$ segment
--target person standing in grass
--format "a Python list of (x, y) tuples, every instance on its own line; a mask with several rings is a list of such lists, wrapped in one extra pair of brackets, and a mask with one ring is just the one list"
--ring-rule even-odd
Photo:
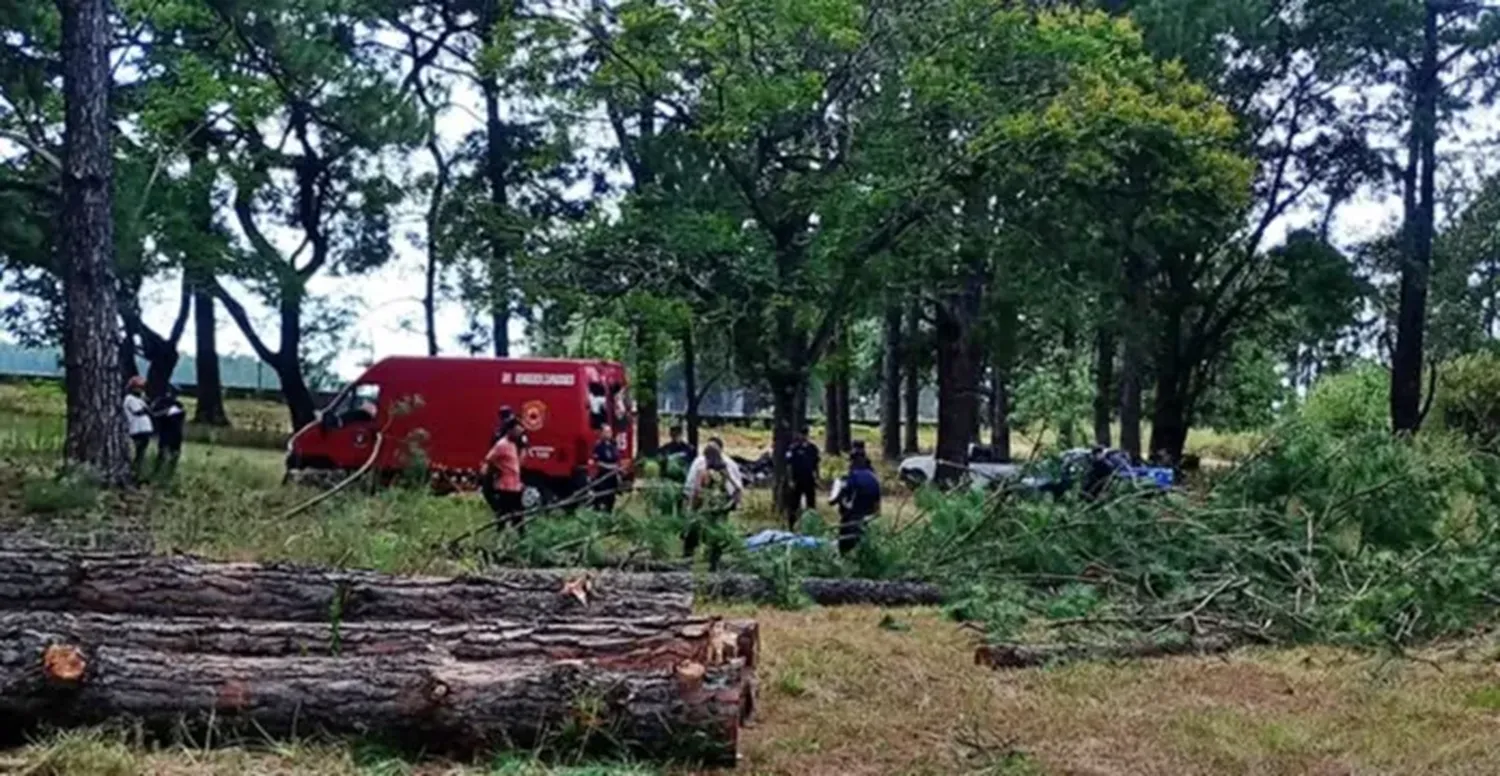
[(616, 496), (620, 485), (619, 467), (620, 458), (618, 445), (614, 438), (613, 431), (608, 425), (599, 431), (599, 440), (593, 449), (593, 459), (597, 472), (595, 487), (594, 507), (598, 512), (613, 513)]
[(789, 495), (791, 506), (789, 513), (789, 530), (795, 531), (803, 504), (807, 510), (815, 510), (817, 506), (817, 481), (821, 462), (819, 449), (810, 439), (810, 429), (806, 426), (802, 426), (786, 452), (791, 477), (790, 481), (791, 491)]
[(144, 397), (146, 385), (144, 378), (135, 375), (128, 382), (123, 404), (128, 426), (128, 430), (134, 449), (132, 467), (133, 475), (138, 483), (143, 480), (145, 459), (154, 431), (150, 407)]
[(690, 467), (684, 486), (684, 500), (688, 510), (686, 527), (682, 536), (684, 557), (691, 559), (700, 543), (708, 543), (710, 570), (717, 570), (725, 545), (723, 524), (730, 513), (738, 507), (743, 494), (743, 482), (737, 465), (722, 452), (722, 442), (716, 438), (710, 440)]
[(180, 460), (183, 443), (186, 413), (175, 388), (169, 384), (163, 392), (152, 404), (152, 415), (155, 421), (158, 442), (154, 473), (156, 477), (173, 476)]
[(841, 555), (847, 555), (857, 548), (863, 536), (865, 524), (879, 514), (882, 494), (880, 483), (866, 454), (859, 452), (851, 454), (850, 469), (839, 496), (840, 527), (838, 545)]
[(679, 475), (686, 470), (697, 457), (697, 452), (694, 446), (683, 440), (683, 427), (675, 424), (669, 429), (670, 441), (662, 447), (659, 453), (661, 458), (663, 475), (673, 479), (675, 474)]
[(499, 528), (503, 529), (507, 525), (514, 526), (519, 534), (524, 532), (523, 502), (519, 442), (522, 436), (522, 429), (518, 420), (512, 418), (502, 429), (497, 441), (486, 455), (481, 476), (481, 487), (484, 497), (494, 514)]

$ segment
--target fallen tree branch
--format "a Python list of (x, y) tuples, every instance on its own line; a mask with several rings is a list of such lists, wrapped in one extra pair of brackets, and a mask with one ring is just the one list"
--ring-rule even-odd
[(1183, 641), (1140, 640), (1111, 644), (1003, 644), (979, 646), (973, 659), (976, 665), (999, 669), (1038, 667), (1072, 662), (1147, 658), (1227, 652), (1244, 643), (1244, 639), (1224, 634), (1196, 636)]

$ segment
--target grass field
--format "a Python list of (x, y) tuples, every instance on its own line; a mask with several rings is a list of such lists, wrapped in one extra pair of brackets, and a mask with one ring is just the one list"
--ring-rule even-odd
[[(933, 610), (723, 608), (705, 601), (703, 611), (754, 614), (763, 633), (760, 719), (743, 733), (743, 774), (971, 774), (975, 776), (1240, 774), (1346, 776), (1373, 774), (1493, 774), (1500, 733), (1500, 639), (1485, 635), (1399, 659), (1330, 649), (1246, 649), (1221, 658), (1187, 658), (998, 672), (972, 665), (977, 636)], [(278, 452), (193, 443), (175, 485), (80, 505), (67, 501), (73, 490), (51, 486), (60, 425), (53, 411), (16, 412), (13, 404), (36, 396), (1, 393), (0, 472), (0, 520), (9, 525), (48, 521), (86, 530), (122, 523), (148, 530), (159, 549), (178, 549), (231, 559), (280, 559), (397, 571), (454, 572), (468, 564), (434, 551), (441, 540), (488, 520), (482, 504), (472, 497), (437, 499), (413, 491), (350, 492), (289, 519), (282, 514), (315, 492), (282, 486)], [(520, 754), (482, 763), (406, 762), (360, 742), (184, 742), (175, 746), (142, 744), (127, 733), (88, 731), (58, 735), (0, 755), (0, 773), (84, 776), (243, 774), (521, 776), (620, 776), (661, 772), (651, 767), (620, 764), (547, 768)], [(775, 521), (762, 494), (742, 516), (745, 530)], [(257, 406), (235, 406), (230, 411), (248, 416)]]

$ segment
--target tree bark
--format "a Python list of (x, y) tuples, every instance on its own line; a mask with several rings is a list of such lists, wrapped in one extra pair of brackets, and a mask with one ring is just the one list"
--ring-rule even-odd
[(1416, 433), (1422, 424), (1422, 376), (1425, 354), (1424, 340), (1435, 225), (1435, 178), (1437, 126), (1437, 108), (1441, 86), (1439, 78), (1438, 8), (1433, 0), (1424, 3), (1424, 40), (1421, 62), (1411, 81), (1414, 108), (1408, 151), (1409, 155), (1404, 194), (1406, 251), (1401, 273), (1400, 302), (1397, 320), (1397, 341), (1392, 362), (1390, 399), (1393, 430), (1397, 433)]
[(65, 120), (61, 254), (65, 300), (64, 356), (66, 376), (66, 430), (63, 456), (71, 463), (92, 468), (110, 485), (128, 482), (130, 462), (121, 398), (120, 332), (113, 255), (111, 77), (110, 59), (111, 29), (108, 0), (60, 0)]
[[(512, 571), (484, 577), (401, 577), (365, 572), (251, 564), (216, 564), (193, 559), (44, 552), (0, 551), (0, 610), (49, 610), (165, 617), (218, 617), (316, 622), (336, 617), (339, 621), (404, 620), (469, 621), (487, 619), (519, 620), (688, 616), (692, 608), (692, 584), (663, 575), (596, 573), (562, 570)], [(572, 581), (591, 579), (583, 600), (563, 588)]]
[(660, 386), (660, 372), (654, 331), (643, 315), (635, 324), (636, 373), (634, 377), (634, 388), (637, 410), (636, 420), (637, 454), (642, 457), (654, 457), (660, 446), (660, 423), (658, 393)]
[(905, 367), (904, 412), (905, 417), (902, 429), (903, 437), (903, 453), (912, 454), (919, 452), (920, 410), (921, 387), (920, 380), (920, 370), (914, 362), (908, 362)]
[(824, 416), (825, 422), (824, 453), (829, 456), (837, 456), (843, 452), (843, 441), (841, 435), (842, 428), (839, 419), (839, 403), (838, 380), (834, 375), (830, 374), (824, 382)]
[(691, 323), (684, 328), (681, 342), (683, 357), (684, 383), (686, 396), (685, 421), (688, 443), (696, 449), (699, 445), (699, 429), (700, 425), (697, 377), (697, 359), (695, 335)]
[(881, 446), (883, 458), (891, 462), (898, 461), (902, 454), (901, 433), (901, 393), (903, 344), (902, 337), (902, 312), (900, 306), (893, 304), (887, 308), (885, 316), (884, 351), (882, 360), (881, 423)]
[(191, 618), (161, 619), (114, 615), (49, 612), (13, 612), (0, 614), (0, 633), (24, 630), (54, 634), (58, 641), (87, 648), (108, 647), (182, 654), (210, 654), (241, 657), (369, 657), (434, 654), (462, 661), (526, 660), (535, 662), (584, 661), (610, 669), (670, 669), (687, 660), (715, 666), (729, 659), (740, 659), (753, 669), (759, 649), (759, 629), (753, 621), (729, 621), (705, 617), (662, 617), (624, 620), (598, 619), (570, 622), (489, 621), (449, 624), (424, 621), (312, 623)]
[[(194, 351), (197, 400), (194, 423), (227, 428), (230, 424), (225, 407), (219, 356), (217, 349), (217, 323), (213, 276), (219, 262), (208, 257), (194, 255), (185, 263), (184, 274), (191, 292), (194, 333)], [(214, 171), (208, 157), (211, 141), (208, 133), (196, 128), (189, 130), (189, 140), (185, 149), (190, 167), (190, 177), (195, 183), (189, 216), (198, 235), (207, 238), (215, 233)]]
[(1009, 371), (998, 359), (993, 368), (990, 403), (991, 417), (991, 444), (1000, 461), (1011, 461), (1013, 453), (1011, 443)]
[[(491, 327), (494, 356), (501, 358), (509, 357), (511, 241), (505, 232), (504, 217), (509, 211), (507, 153), (510, 142), (510, 129), (501, 116), (501, 97), (498, 73), (484, 76), (482, 87), (486, 119), (485, 174), (489, 187), (492, 225), (488, 237), (490, 251), (489, 264), (490, 281)], [(481, 32), (487, 45), (493, 44), (498, 33), (509, 0), (484, 0), (480, 16)]]
[(835, 418), (839, 425), (839, 433), (841, 452), (847, 453), (853, 450), (851, 393), (851, 381), (847, 372), (842, 372), (835, 383), (836, 393), (836, 411)]
[[(574, 661), (538, 663), (524, 661), (462, 662), (440, 656), (254, 658), (180, 654), (68, 644), (64, 634), (12, 629), (0, 635), (0, 728), (17, 738), (45, 725), (92, 725), (126, 717), (158, 735), (170, 735), (183, 729), (217, 735), (294, 736), (312, 731), (371, 736), (406, 749), (471, 758), (489, 750), (544, 747), (568, 731), (588, 734), (587, 742), (571, 741), (568, 746), (638, 755), (692, 759), (718, 765), (734, 764), (745, 699), (744, 667), (736, 660), (714, 668), (691, 662), (676, 670), (616, 670)], [(589, 710), (580, 732), (580, 708)]]
[(968, 452), (979, 418), (979, 375), (981, 370), (978, 349), (974, 339), (974, 328), (980, 313), (983, 280), (976, 274), (966, 279), (965, 289), (937, 305), (938, 438), (936, 448), (936, 482), (945, 485), (953, 484), (964, 475)]
[(1113, 331), (1101, 324), (1096, 331), (1095, 395), (1094, 400), (1094, 443), (1107, 448), (1113, 445), (1112, 422), (1115, 393), (1114, 366), (1116, 354), (1116, 344)]
[(783, 520), (790, 521), (795, 515), (796, 511), (790, 500), (790, 476), (787, 459), (787, 453), (795, 432), (805, 419), (807, 386), (805, 381), (788, 375), (772, 376), (770, 383), (773, 405), (773, 491), (780, 501)]
[(228, 428), (230, 422), (225, 407), (217, 344), (215, 299), (211, 290), (201, 283), (194, 286), (193, 299), (197, 404), (195, 414), (195, 423)]
[(1227, 652), (1242, 644), (1242, 640), (1223, 635), (1211, 635), (1190, 638), (1182, 641), (1166, 642), (1155, 640), (1131, 641), (1113, 644), (1012, 644), (988, 645), (977, 648), (974, 660), (976, 665), (999, 669), (1039, 667), (1083, 661), (1131, 659), (1197, 654), (1202, 655)]

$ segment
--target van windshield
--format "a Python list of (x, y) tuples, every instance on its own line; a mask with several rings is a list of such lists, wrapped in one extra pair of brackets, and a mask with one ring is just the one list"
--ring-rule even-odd
[(342, 423), (376, 420), (379, 411), (380, 387), (373, 384), (355, 384), (341, 393), (324, 412), (325, 416), (331, 416)]

